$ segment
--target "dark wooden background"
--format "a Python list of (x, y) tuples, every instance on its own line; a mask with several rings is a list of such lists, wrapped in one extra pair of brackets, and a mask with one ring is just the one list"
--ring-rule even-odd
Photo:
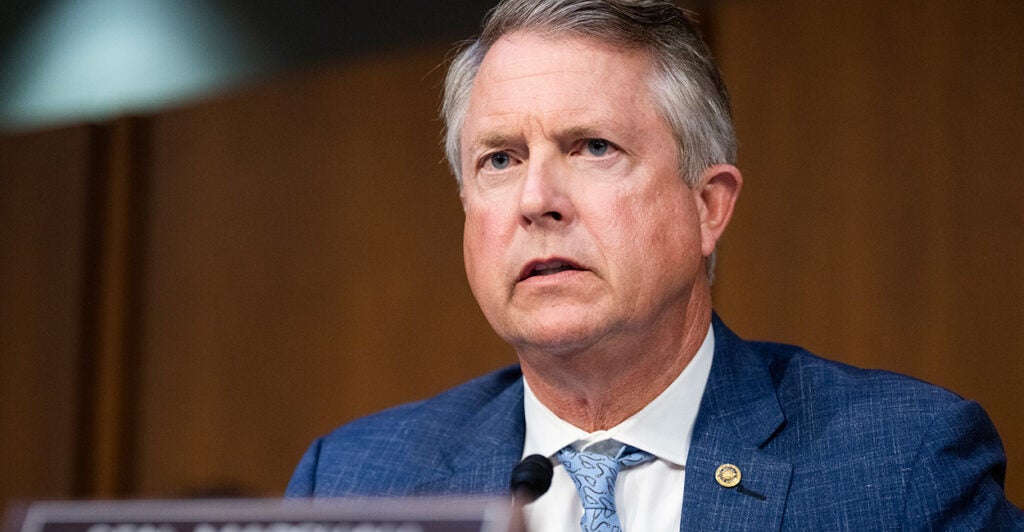
[[(345, 421), (399, 402), (422, 398), (515, 359), (484, 322), (465, 284), (461, 255), (461, 208), (439, 147), (438, 96), (448, 44), (432, 42), (357, 55), (160, 113), (0, 136), (0, 498), (170, 496), (222, 493), (279, 495), (309, 440)], [(733, 95), (746, 183), (735, 220), (723, 243), (715, 293), (717, 310), (742, 336), (798, 343), (839, 361), (909, 373), (979, 401), (996, 421), (1009, 455), (1008, 488), (1013, 501), (1024, 503), (1024, 425), (1021, 421), (1024, 341), (1024, 3), (1007, 0), (918, 3), (736, 0), (714, 4), (701, 12)]]

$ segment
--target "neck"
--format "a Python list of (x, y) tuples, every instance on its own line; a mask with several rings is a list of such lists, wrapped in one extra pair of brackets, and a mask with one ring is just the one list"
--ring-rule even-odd
[(651, 328), (667, 333), (659, 336), (648, 330), (643, 339), (627, 338), (617, 342), (608, 342), (569, 354), (548, 355), (534, 352), (520, 352), (519, 357), (524, 376), (538, 399), (560, 418), (588, 432), (612, 428), (639, 411), (659, 395), (682, 373), (702, 344), (710, 324), (710, 301), (705, 309), (686, 313), (684, 323)]

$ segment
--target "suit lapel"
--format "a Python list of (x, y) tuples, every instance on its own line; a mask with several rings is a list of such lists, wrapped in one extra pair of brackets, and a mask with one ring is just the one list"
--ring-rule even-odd
[(521, 458), (525, 436), (525, 421), (523, 407), (523, 386), (520, 378), (489, 401), (477, 406), (476, 414), (464, 425), (452, 430), (452, 439), (439, 461), (437, 475), (423, 480), (416, 491), (422, 494), (477, 494), (504, 495), (508, 493), (509, 474)]
[[(715, 350), (711, 373), (700, 408), (686, 465), (686, 478), (681, 530), (748, 528), (754, 523), (758, 529), (775, 530), (780, 528), (792, 473), (792, 466), (760, 450), (781, 428), (785, 420), (777, 399), (769, 370), (764, 361), (743, 341), (737, 337), (715, 316), (714, 320)], [(732, 487), (723, 486), (716, 477), (716, 472), (723, 464), (730, 464), (740, 471), (741, 481)]]

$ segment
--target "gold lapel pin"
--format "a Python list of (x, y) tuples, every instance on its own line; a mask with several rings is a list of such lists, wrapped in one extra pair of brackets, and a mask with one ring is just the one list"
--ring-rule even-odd
[(726, 488), (732, 488), (738, 485), (741, 480), (741, 473), (738, 467), (732, 464), (727, 463), (719, 466), (716, 471), (715, 478), (720, 485)]

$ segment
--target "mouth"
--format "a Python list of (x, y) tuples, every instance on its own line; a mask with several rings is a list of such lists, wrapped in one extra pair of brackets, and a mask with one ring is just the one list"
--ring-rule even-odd
[(586, 269), (581, 266), (564, 259), (549, 259), (541, 261), (532, 261), (525, 266), (521, 271), (517, 281), (522, 281), (534, 277), (547, 276), (552, 275), (566, 271), (582, 271)]

